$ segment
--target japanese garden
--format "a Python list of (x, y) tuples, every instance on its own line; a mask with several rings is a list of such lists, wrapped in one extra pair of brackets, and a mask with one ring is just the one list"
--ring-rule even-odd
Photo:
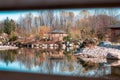
[(5, 70), (25, 72), (40, 73), (44, 74), (61, 75), (75, 76), (86, 77), (113, 77), (117, 78), (120, 77), (120, 72), (119, 74), (120, 68), (120, 14), (120, 9), (118, 8), (97, 8), (93, 9), (69, 9), (51, 10), (53, 9), (47, 10), (43, 10), (9, 11), (0, 11), (0, 66), (0, 70)]

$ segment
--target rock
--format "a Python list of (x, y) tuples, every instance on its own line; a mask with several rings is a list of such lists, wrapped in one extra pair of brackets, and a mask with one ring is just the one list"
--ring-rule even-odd
[(111, 65), (112, 66), (120, 66), (120, 60), (107, 60), (107, 63)]
[(120, 56), (116, 54), (112, 53), (108, 53), (106, 57), (108, 59), (120, 59)]
[(13, 50), (18, 49), (18, 47), (12, 46), (0, 46), (0, 50)]
[(93, 48), (85, 48), (81, 50), (80, 49), (77, 53), (76, 51), (75, 54), (76, 56), (80, 56), (86, 58), (84, 57), (89, 58), (89, 57), (92, 58), (90, 57), (97, 58), (101, 58), (114, 59), (120, 59), (120, 50), (112, 48), (109, 48), (96, 46)]
[(99, 46), (104, 47), (110, 47), (111, 46), (111, 42), (107, 41), (103, 41), (99, 43)]

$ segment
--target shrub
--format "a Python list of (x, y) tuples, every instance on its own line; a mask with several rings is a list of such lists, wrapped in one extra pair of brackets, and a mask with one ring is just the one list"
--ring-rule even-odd
[(71, 41), (71, 37), (70, 36), (66, 36), (62, 39), (66, 42), (67, 41)]
[(9, 41), (14, 41), (18, 39), (18, 37), (14, 35), (10, 37)]
[(89, 39), (85, 39), (81, 45), (80, 48), (87, 47), (89, 47), (97, 45), (97, 39), (91, 38)]

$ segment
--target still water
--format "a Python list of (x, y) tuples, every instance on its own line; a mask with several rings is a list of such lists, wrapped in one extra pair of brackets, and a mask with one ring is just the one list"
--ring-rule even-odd
[[(73, 52), (71, 51), (69, 52), (61, 50), (48, 50), (32, 49), (20, 48), (22, 49), (14, 50), (4, 51), (0, 51), (0, 70), (10, 71), (27, 72), (34, 73), (51, 74), (61, 75), (76, 76), (93, 77), (98, 77), (110, 75), (112, 74), (112, 69), (110, 65), (111, 64), (106, 61), (102, 61), (104, 62), (97, 64), (99, 63), (94, 64), (91, 66), (87, 65), (82, 62), (79, 61), (76, 57), (71, 54)], [(53, 54), (55, 57), (57, 53), (57, 58), (53, 58)], [(62, 59), (61, 56), (59, 59), (59, 55), (62, 55)], [(52, 59), (51, 57), (52, 55)]]

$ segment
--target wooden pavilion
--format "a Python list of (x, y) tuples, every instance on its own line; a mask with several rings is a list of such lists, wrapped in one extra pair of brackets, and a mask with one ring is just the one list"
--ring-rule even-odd
[(111, 40), (111, 41), (116, 42), (114, 41), (120, 42), (120, 23), (116, 23), (116, 24), (109, 26), (109, 27), (111, 34), (111, 38), (110, 36)]
[(63, 41), (63, 38), (68, 35), (65, 31), (61, 30), (54, 30), (48, 33), (49, 37), (52, 41)]

